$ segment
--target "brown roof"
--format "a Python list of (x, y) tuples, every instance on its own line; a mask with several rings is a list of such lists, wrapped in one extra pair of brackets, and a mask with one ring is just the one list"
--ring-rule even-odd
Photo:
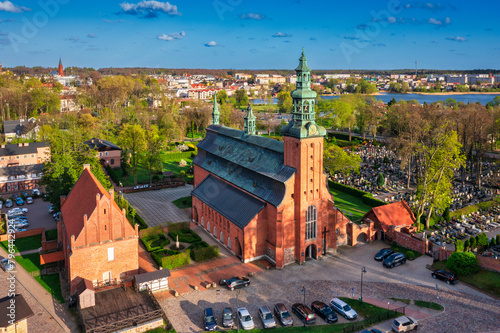
[[(62, 217), (69, 238), (73, 235), (77, 238), (84, 226), (83, 217), (86, 214), (89, 219), (96, 207), (96, 194), (110, 198), (110, 194), (106, 190), (91, 172), (90, 168), (84, 167), (84, 170), (76, 183), (68, 195), (61, 208)], [(115, 210), (121, 211), (116, 202), (112, 199)]]
[(64, 253), (63, 251), (58, 251), (60, 252), (54, 252), (40, 255), (40, 264), (42, 265), (46, 264), (65, 260)]
[[(374, 214), (380, 223), (382, 228), (385, 232), (390, 230), (391, 226), (409, 226), (417, 222), (413, 213), (407, 203), (403, 200), (401, 201), (390, 204), (372, 208), (371, 210)], [(371, 213), (369, 212), (365, 216)]]
[(95, 290), (93, 284), (90, 280), (82, 278), (80, 281), (77, 285), (76, 289), (76, 293), (79, 295), (83, 292), (87, 290), (89, 290), (95, 292)]
[[(18, 322), (33, 315), (33, 313), (30, 307), (27, 303), (23, 296), (17, 293), (14, 298), (7, 296), (1, 299), (0, 300), (0, 327), (3, 328), (10, 326), (9, 321), (14, 319), (14, 322)], [(12, 312), (7, 307), (11, 306), (11, 300), (14, 299), (15, 313), (15, 317), (13, 318), (7, 315)]]

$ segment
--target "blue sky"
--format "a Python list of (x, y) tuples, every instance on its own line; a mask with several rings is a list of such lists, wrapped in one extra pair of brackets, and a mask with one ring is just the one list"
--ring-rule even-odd
[(238, 69), (294, 69), (303, 46), (312, 69), (387, 69), (414, 68), (416, 60), (419, 68), (452, 69), (500, 68), (500, 27), (496, 24), (500, 2), (479, 0), (473, 2), (461, 0), (446, 2), (407, 0), (370, 1), (244, 0), (175, 0), (167, 1), (130, 0), (124, 1), (102, 0), (48, 0), (30, 1), (16, 0), (0, 1), (0, 62), (6, 67), (22, 65), (29, 66), (56, 66), (61, 55), (64, 66), (95, 67), (233, 68)]

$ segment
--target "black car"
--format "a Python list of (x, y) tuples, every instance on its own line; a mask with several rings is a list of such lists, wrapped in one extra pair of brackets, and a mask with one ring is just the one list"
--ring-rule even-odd
[(320, 301), (315, 301), (311, 303), (311, 308), (314, 313), (318, 315), (327, 323), (332, 323), (337, 322), (338, 318), (337, 314), (333, 311), (331, 307)]
[(234, 325), (234, 319), (233, 312), (231, 307), (226, 307), (223, 309), (222, 322), (222, 326), (225, 328), (232, 328)]
[(316, 316), (312, 311), (312, 310), (305, 305), (300, 303), (297, 303), (292, 305), (292, 311), (306, 324), (315, 324), (316, 320)]
[(274, 311), (276, 316), (279, 320), (283, 326), (289, 326), (293, 325), (293, 319), (286, 307), (283, 303), (277, 303), (274, 307)]
[(249, 285), (250, 284), (250, 280), (248, 278), (244, 277), (237, 277), (235, 276), (228, 280), (222, 280), (218, 283), (221, 285), (226, 285), (228, 289), (233, 290), (236, 288), (245, 287)]
[(387, 257), (395, 252), (393, 249), (389, 248), (383, 248), (385, 249), (381, 249), (374, 257), (375, 260), (380, 261), (384, 260)]
[(217, 329), (217, 325), (216, 320), (213, 309), (211, 308), (206, 308), (203, 315), (205, 331), (213, 331)]
[(380, 330), (376, 329), (371, 329), (369, 330), (367, 329), (360, 332), (361, 333), (383, 333)]
[(457, 282), (458, 280), (456, 274), (453, 273), (448, 271), (442, 270), (436, 270), (432, 272), (432, 277), (436, 279), (440, 279), (441, 280), (446, 281), (447, 284), (453, 284)]
[(401, 265), (405, 263), (406, 262), (406, 258), (404, 254), (402, 253), (394, 253), (384, 259), (383, 264), (385, 267), (389, 267), (391, 268), (397, 265)]

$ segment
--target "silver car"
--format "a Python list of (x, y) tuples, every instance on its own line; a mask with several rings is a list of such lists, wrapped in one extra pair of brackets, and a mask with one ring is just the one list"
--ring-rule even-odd
[(354, 319), (358, 316), (357, 315), (356, 311), (351, 308), (348, 304), (338, 298), (333, 298), (330, 302), (330, 306), (337, 312), (347, 319)]
[(0, 260), (0, 264), (5, 271), (10, 271), (15, 269), (15, 265), (14, 262), (9, 259), (5, 258), (5, 259)]
[(237, 309), (237, 313), (242, 329), (247, 330), (251, 330), (255, 328), (255, 326), (251, 316), (250, 315), (248, 311), (245, 307), (243, 307)]
[(261, 318), (264, 328), (272, 328), (276, 327), (276, 322), (273, 316), (273, 315), (267, 306), (263, 306), (259, 308), (258, 313), (260, 318)]
[(402, 316), (397, 318), (392, 322), (392, 329), (396, 332), (406, 332), (415, 329), (417, 329), (418, 325), (416, 320), (412, 317), (406, 316)]

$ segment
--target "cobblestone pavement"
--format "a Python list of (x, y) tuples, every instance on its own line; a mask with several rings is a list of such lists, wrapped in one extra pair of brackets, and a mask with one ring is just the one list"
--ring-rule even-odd
[(191, 185), (186, 185), (182, 187), (164, 189), (124, 194), (124, 196), (132, 206), (136, 209), (138, 213), (150, 227), (157, 226), (168, 221), (173, 222), (181, 222), (190, 221), (189, 216), (184, 211), (177, 208), (172, 202), (177, 199), (188, 196), (190, 196), (193, 186)]

